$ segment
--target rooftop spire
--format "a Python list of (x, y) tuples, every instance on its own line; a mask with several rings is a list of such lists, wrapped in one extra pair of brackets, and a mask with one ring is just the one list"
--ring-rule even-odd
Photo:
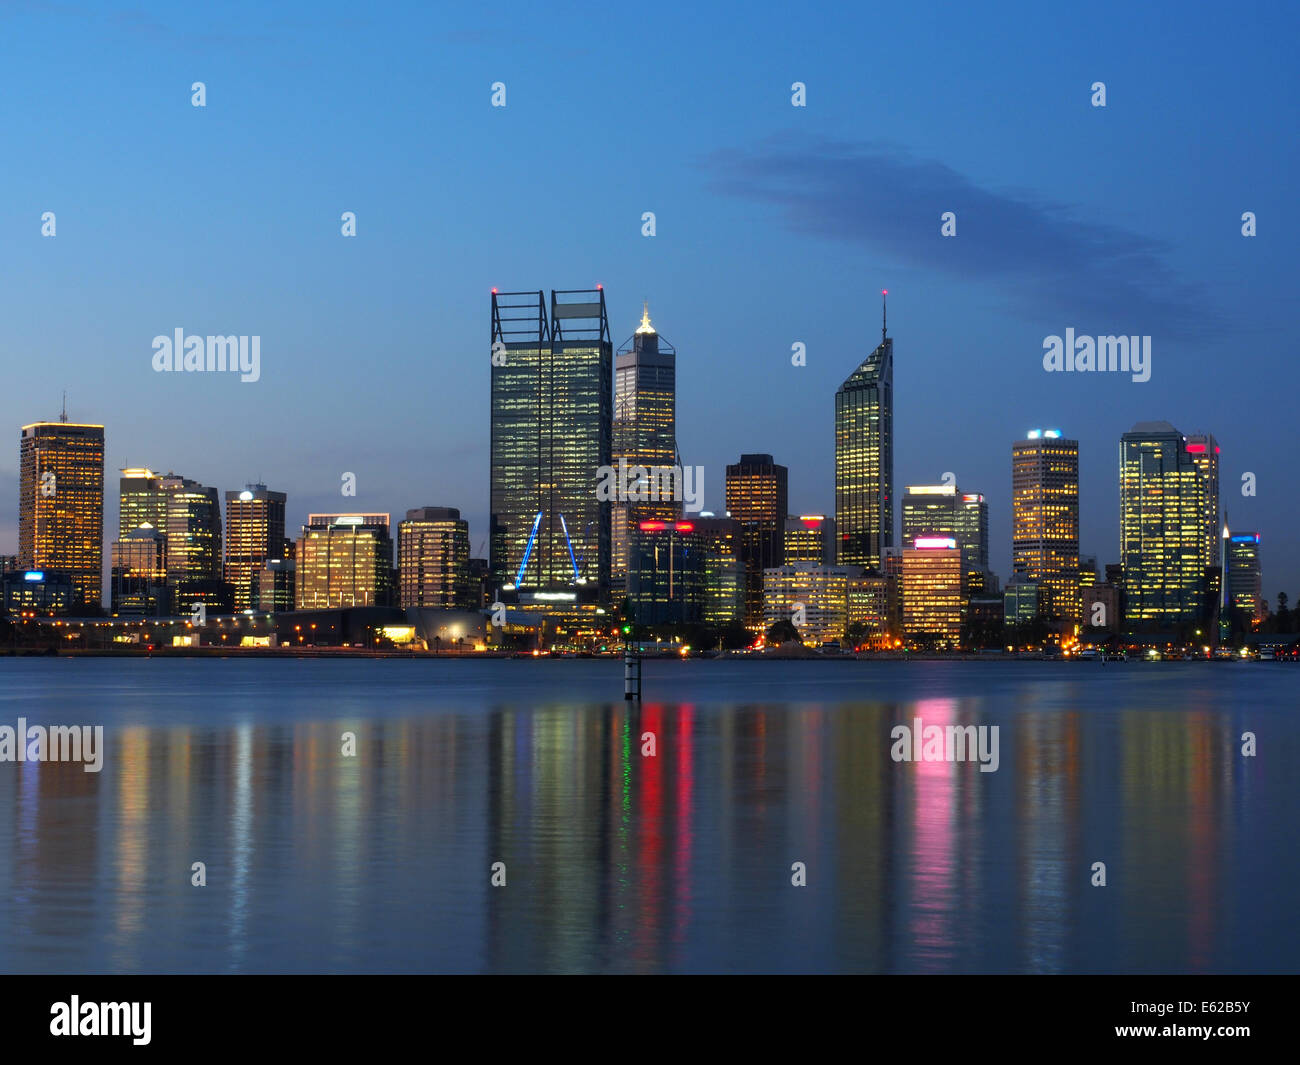
[(643, 302), (643, 316), (640, 325), (635, 331), (637, 335), (653, 334), (656, 332), (651, 323), (648, 311), (648, 300)]
[(882, 290), (882, 343), (887, 339), (886, 318), (886, 304), (887, 290)]

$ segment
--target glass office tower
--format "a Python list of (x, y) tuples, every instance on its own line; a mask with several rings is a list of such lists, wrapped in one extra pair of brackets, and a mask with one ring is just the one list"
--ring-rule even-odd
[(1202, 605), (1206, 567), (1204, 527), (1206, 481), (1187, 449), (1183, 435), (1166, 421), (1139, 423), (1121, 437), (1120, 460), (1121, 561), (1124, 568), (1125, 618), (1128, 625), (1173, 625), (1197, 620)]
[(894, 515), (893, 482), (893, 401), (892, 386), (893, 346), (882, 323), (882, 341), (835, 393), (835, 475), (836, 529), (839, 540), (838, 563), (881, 570), (884, 551), (893, 546)]
[[(650, 319), (647, 302), (643, 307), (643, 316), (630, 342), (615, 357), (615, 387), (612, 432), (612, 463), (617, 467), (622, 460), (628, 468), (674, 467), (678, 462), (675, 428), (675, 348), (657, 333)], [(680, 500), (647, 500), (647, 491), (637, 491), (642, 501), (613, 500), (611, 507), (611, 579), (616, 589), (625, 586), (632, 542), (642, 520), (675, 522), (683, 513)]]
[(603, 289), (589, 291), (552, 291), (548, 310), (543, 292), (492, 294), (490, 530), (490, 575), (495, 588), (548, 593), (574, 593), (584, 588), (602, 599), (607, 598), (610, 573), (611, 503), (596, 496), (600, 468), (611, 465), (613, 356)]

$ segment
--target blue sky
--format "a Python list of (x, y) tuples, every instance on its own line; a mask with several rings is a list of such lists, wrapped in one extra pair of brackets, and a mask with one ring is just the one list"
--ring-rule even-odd
[[(107, 424), (110, 530), (116, 527), (116, 469), (127, 464), (174, 470), (225, 490), (258, 478), (287, 493), (293, 527), (311, 510), (460, 506), (477, 553), (487, 531), (489, 290), (606, 287), (616, 343), (633, 333), (643, 300), (679, 355), (679, 441), (685, 462), (704, 465), (707, 506), (721, 512), (725, 466), (742, 452), (769, 451), (789, 467), (791, 510), (833, 512), (833, 392), (879, 338), (879, 290), (888, 288), (896, 361), (897, 484), (935, 482), (946, 470), (990, 500), (993, 568), (1009, 576), (1010, 444), (1032, 426), (1055, 426), (1081, 441), (1082, 551), (1104, 564), (1118, 557), (1118, 436), (1139, 420), (1168, 420), (1185, 432), (1214, 431), (1223, 449), (1223, 497), (1235, 528), (1261, 530), (1266, 594), (1300, 595), (1300, 541), (1291, 457), (1295, 408), (1297, 69), (1291, 53), (1300, 17), (1288, 4), (1126, 6), (1001, 4), (954, 11), (926, 5), (735, 5), (342, 5), (0, 3), (0, 420), (14, 435), (0, 454), (0, 552), (16, 551), (18, 426), (56, 415), (66, 386), (70, 418)], [(191, 333), (261, 335), (262, 380), (152, 372), (152, 338), (180, 327)], [(1152, 378), (1044, 373), (1042, 339), (1070, 327), (1079, 333), (1152, 335)], [(940, 213), (957, 212), (957, 237), (940, 237)], [(340, 236), (341, 212), (356, 211), (358, 237)], [(357, 474), (357, 498), (339, 496), (342, 473)], [(807, 108), (791, 107), (792, 82), (807, 83)], [(1092, 82), (1106, 82), (1107, 107), (1090, 106)], [(56, 212), (57, 237), (40, 236), (43, 211)], [(207, 107), (190, 106), (192, 82), (206, 83)], [(1258, 236), (1241, 236), (1242, 212), (1256, 212)], [(489, 105), (494, 81), (506, 82), (507, 107)], [(656, 212), (657, 236), (641, 236), (642, 212)], [(1257, 496), (1239, 495), (1244, 471), (1257, 475)], [(792, 343), (807, 345), (807, 366), (790, 365)]]

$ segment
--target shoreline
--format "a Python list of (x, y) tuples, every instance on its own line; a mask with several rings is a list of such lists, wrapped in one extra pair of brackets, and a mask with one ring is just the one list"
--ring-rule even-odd
[[(432, 661), (603, 661), (617, 664), (623, 660), (623, 652), (602, 654), (574, 653), (469, 652), (465, 653), (337, 648), (157, 648), (151, 651), (119, 648), (107, 649), (0, 649), (0, 659), (76, 659), (81, 658), (166, 659), (193, 658), (200, 659), (313, 660), (326, 659), (398, 659)], [(1200, 656), (1152, 659), (1137, 655), (1119, 660), (1087, 659), (1030, 653), (970, 653), (938, 654), (883, 652), (845, 655), (729, 654), (684, 657), (671, 653), (641, 654), (640, 661), (795, 662), (839, 663), (854, 662), (1049, 662), (1086, 665), (1161, 664), (1174, 662), (1224, 663), (1261, 661), (1256, 658), (1211, 658)], [(1271, 661), (1288, 662), (1288, 656), (1283, 656)]]

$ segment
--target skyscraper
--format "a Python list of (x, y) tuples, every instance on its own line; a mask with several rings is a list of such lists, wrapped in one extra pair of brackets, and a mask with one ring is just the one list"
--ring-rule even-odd
[(166, 538), (158, 531), (146, 523), (122, 536), (111, 544), (111, 601), (113, 614), (159, 616), (170, 613), (170, 597), (166, 582)]
[(1244, 627), (1248, 628), (1262, 619), (1262, 579), (1259, 547), (1261, 539), (1259, 532), (1229, 534), (1225, 541), (1227, 553), (1227, 591), (1230, 603)]
[(740, 523), (740, 560), (746, 571), (745, 624), (756, 631), (763, 623), (763, 570), (784, 564), (784, 528), (788, 503), (788, 469), (775, 463), (771, 454), (742, 454), (739, 463), (727, 466), (725, 494), (728, 517)]
[(102, 604), (103, 554), (104, 426), (61, 421), (32, 423), (21, 428), (19, 466), (19, 561), (24, 570), (49, 570), (71, 576), (75, 611), (79, 605), (98, 607)]
[(1013, 445), (1012, 460), (1013, 552), (1013, 575), (1038, 584), (1039, 610), (1044, 616), (1077, 620), (1079, 607), (1079, 546), (1078, 441), (1063, 438), (1059, 429), (1034, 430)]
[(841, 386), (835, 396), (835, 493), (839, 564), (881, 570), (884, 550), (893, 546), (894, 516), (893, 481), (893, 450), (892, 339), (887, 337), (882, 311), (882, 341)]
[(917, 537), (954, 537), (962, 553), (964, 578), (968, 589), (983, 590), (988, 563), (988, 510), (984, 495), (976, 493), (964, 493), (954, 484), (907, 486), (902, 498), (901, 547), (912, 548)]
[(729, 518), (717, 518), (710, 515), (694, 519), (695, 535), (703, 545), (705, 554), (704, 601), (701, 619), (705, 624), (722, 627), (743, 621), (745, 594), (745, 570), (739, 559), (741, 537), (740, 524)]
[(613, 358), (603, 289), (551, 293), (549, 316), (543, 292), (491, 294), (491, 402), (490, 571), (495, 587), (550, 592), (592, 591), (599, 599), (607, 596), (610, 573), (611, 502), (598, 499), (596, 488), (600, 469), (611, 464)]
[(165, 524), (162, 530), (167, 538), (167, 582), (176, 587), (183, 582), (220, 580), (222, 575), (222, 528), (221, 507), (217, 489), (178, 475), (169, 474), (161, 479), (161, 486), (166, 494)]
[[(643, 315), (630, 343), (617, 353), (615, 363), (615, 389), (612, 430), (612, 464), (624, 462), (628, 468), (673, 467), (678, 461), (675, 431), (675, 348), (659, 335), (650, 321), (647, 302), (643, 308)], [(632, 542), (642, 520), (673, 522), (681, 516), (681, 501), (662, 500), (639, 502), (614, 500), (611, 507), (611, 579), (616, 588), (625, 585)]]
[(1210, 434), (1193, 434), (1187, 438), (1186, 448), (1202, 477), (1205, 492), (1203, 517), (1205, 541), (1204, 566), (1221, 566), (1219, 505), (1220, 501), (1220, 449), (1214, 436)]
[(387, 606), (391, 604), (393, 556), (388, 514), (310, 514), (297, 546), (295, 594), (298, 610), (350, 607)]
[(119, 483), (119, 538), (125, 537), (130, 533), (146, 525), (162, 533), (166, 524), (167, 492), (162, 486), (163, 477), (149, 468), (121, 468)]
[(235, 611), (242, 611), (257, 608), (253, 598), (253, 582), (269, 559), (279, 559), (284, 550), (286, 493), (271, 491), (263, 484), (248, 484), (243, 490), (225, 492), (226, 520), (225, 580), (233, 586)]
[(911, 547), (903, 547), (901, 564), (903, 629), (908, 638), (936, 644), (955, 644), (960, 640), (962, 624), (966, 609), (962, 554), (955, 538), (950, 536), (918, 536)]
[(1206, 480), (1188, 451), (1182, 434), (1166, 421), (1139, 423), (1121, 437), (1120, 449), (1120, 548), (1124, 570), (1125, 620), (1128, 625), (1173, 625), (1197, 620), (1202, 605), (1206, 567), (1204, 525)]
[(399, 605), (404, 608), (415, 607), (450, 609), (477, 606), (471, 594), (469, 578), (469, 527), (457, 508), (437, 507), (422, 507), (408, 510), (398, 530)]
[(833, 566), (837, 548), (834, 532), (834, 520), (820, 514), (807, 514), (788, 517), (784, 525), (784, 563), (813, 563), (823, 566)]

